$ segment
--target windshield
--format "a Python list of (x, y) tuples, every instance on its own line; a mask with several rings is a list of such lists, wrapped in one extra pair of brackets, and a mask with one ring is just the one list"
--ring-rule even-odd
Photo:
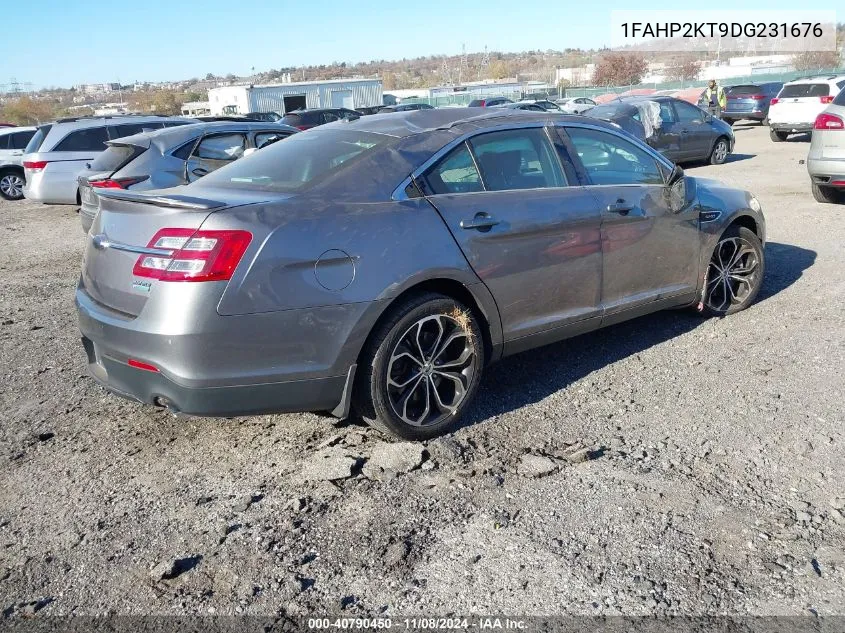
[(293, 192), (308, 188), (316, 182), (346, 167), (349, 163), (393, 138), (385, 135), (339, 129), (321, 129), (293, 135), (286, 139), (216, 171), (201, 179), (204, 185), (215, 187), (283, 192)]
[(728, 88), (725, 92), (729, 95), (753, 95), (760, 94), (764, 91), (760, 86), (754, 85), (741, 85)]

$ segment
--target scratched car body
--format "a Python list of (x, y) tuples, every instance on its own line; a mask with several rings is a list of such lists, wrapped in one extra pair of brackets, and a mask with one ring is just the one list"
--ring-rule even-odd
[(225, 416), (308, 410), (346, 416), (353, 412), (395, 435), (421, 440), (453, 428), (471, 403), (485, 366), (502, 357), (666, 308), (693, 306), (710, 315), (727, 315), (752, 304), (764, 276), (765, 220), (753, 194), (687, 175), (652, 149), (608, 123), (576, 116), (504, 110), (454, 109), (376, 115), (319, 127), (225, 166), (195, 183), (160, 192), (101, 191), (99, 212), (89, 233), (76, 300), (84, 344), (93, 377), (115, 393), (187, 414)]

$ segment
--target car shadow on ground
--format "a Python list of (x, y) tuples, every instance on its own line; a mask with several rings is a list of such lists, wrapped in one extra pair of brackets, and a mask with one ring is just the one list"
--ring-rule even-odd
[[(466, 413), (460, 426), (468, 426), (539, 401), (597, 370), (610, 364), (646, 350), (699, 327), (706, 319), (690, 310), (675, 310), (660, 312), (507, 358), (487, 369), (474, 404)], [(766, 247), (766, 270), (764, 282), (756, 303), (760, 303), (776, 295), (796, 282), (815, 261), (816, 252), (788, 244), (769, 242)]]
[(724, 163), (729, 163), (736, 162), (753, 158), (755, 158), (757, 154), (745, 154), (733, 153), (729, 154)]

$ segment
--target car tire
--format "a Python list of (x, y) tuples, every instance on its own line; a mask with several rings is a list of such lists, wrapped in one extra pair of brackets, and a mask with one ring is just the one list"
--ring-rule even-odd
[(8, 170), (4, 171), (0, 171), (0, 197), (6, 200), (15, 201), (20, 200), (24, 198), (23, 189), (25, 182), (25, 177), (19, 172), (15, 170)]
[(788, 133), (784, 132), (780, 132), (775, 130), (770, 129), (770, 139), (774, 142), (781, 142), (786, 141), (787, 137), (788, 137)]
[(751, 305), (759, 293), (765, 273), (765, 262), (764, 251), (760, 240), (754, 231), (742, 226), (732, 225), (720, 236), (707, 267), (702, 296), (703, 313), (709, 316), (726, 316), (740, 311)]
[(722, 164), (726, 161), (729, 154), (729, 141), (723, 136), (717, 139), (711, 151), (709, 159), (710, 164), (717, 165)]
[(467, 306), (448, 296), (427, 292), (412, 297), (393, 308), (371, 334), (359, 360), (353, 401), (356, 412), (370, 425), (390, 435), (409, 440), (426, 440), (447, 432), (455, 427), (477, 391), (484, 365), (484, 346), (478, 318)]
[(832, 187), (822, 186), (812, 181), (811, 186), (813, 196), (816, 201), (821, 203), (840, 204), (845, 200), (845, 192), (836, 189)]

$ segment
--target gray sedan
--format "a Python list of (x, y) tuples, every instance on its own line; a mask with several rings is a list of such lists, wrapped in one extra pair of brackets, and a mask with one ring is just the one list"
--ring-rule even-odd
[(507, 110), (439, 109), (368, 117), (326, 125), (292, 137), (227, 166), (190, 185), (164, 191), (101, 190), (101, 208), (89, 234), (75, 301), (91, 374), (113, 393), (187, 414), (225, 416), (308, 410), (344, 417), (353, 413), (399, 437), (424, 440), (454, 428), (473, 400), (485, 366), (499, 358), (659, 310), (689, 306), (722, 317), (752, 304), (764, 278), (765, 221), (756, 197), (745, 191), (687, 176), (662, 155), (608, 123), (581, 117)]
[(271, 122), (213, 122), (187, 125), (141, 133), (107, 142), (107, 148), (77, 177), (81, 204), (80, 215), (83, 231), (87, 233), (98, 210), (99, 200), (97, 193), (105, 189), (125, 189), (135, 191), (167, 188), (189, 183), (241, 157), (252, 150), (272, 143), (299, 131), (290, 126)]

